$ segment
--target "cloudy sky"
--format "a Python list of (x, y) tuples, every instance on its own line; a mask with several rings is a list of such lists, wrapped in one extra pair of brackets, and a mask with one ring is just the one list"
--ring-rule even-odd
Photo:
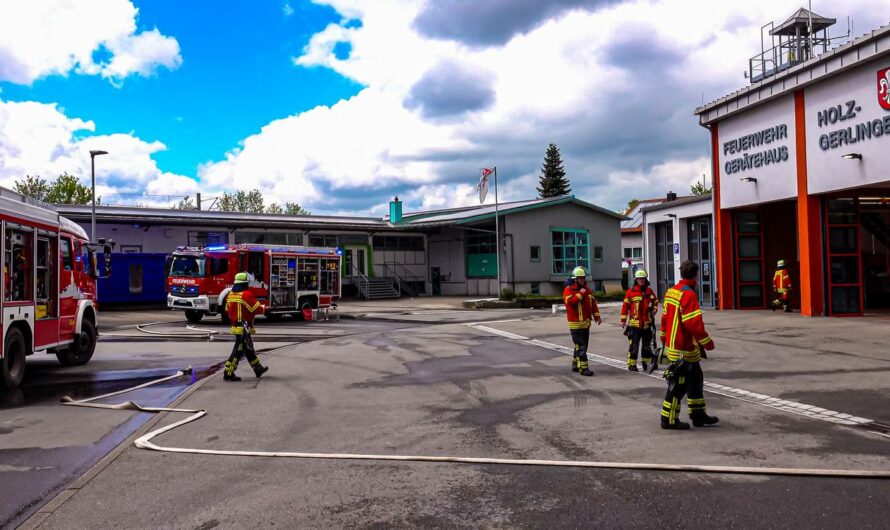
[[(474, 187), (481, 166), (498, 166), (502, 200), (533, 198), (546, 144), (559, 145), (576, 196), (616, 210), (632, 198), (658, 197), (669, 190), (683, 193), (708, 170), (708, 138), (692, 114), (694, 107), (742, 87), (748, 58), (760, 49), (759, 27), (770, 21), (782, 21), (802, 5), (801, 0), (293, 0), (234, 1), (118, 0), (0, 0), (0, 185), (8, 186), (26, 174), (52, 177), (66, 170), (89, 182), (89, 149), (102, 149), (112, 153), (97, 162), (99, 191), (106, 203), (172, 204), (197, 190), (210, 197), (227, 190), (261, 188), (268, 202), (296, 201), (315, 213), (382, 213), (390, 196), (400, 195), (409, 210), (476, 203)], [(890, 4), (885, 0), (816, 1), (814, 12), (841, 20), (835, 34), (846, 32), (846, 16), (852, 16), (857, 35), (890, 22)]]

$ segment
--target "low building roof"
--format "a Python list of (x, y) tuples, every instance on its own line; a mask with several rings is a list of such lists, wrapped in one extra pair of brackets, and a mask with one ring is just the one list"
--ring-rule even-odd
[[(439, 226), (469, 224), (495, 218), (495, 205), (474, 206), (408, 213), (404, 215), (401, 222), (391, 223), (388, 215), (381, 218), (370, 217), (324, 216), (313, 215), (299, 216), (259, 213), (225, 212), (214, 210), (190, 210), (146, 208), (131, 206), (96, 206), (96, 221), (128, 223), (164, 224), (195, 226), (219, 226), (243, 228), (291, 228), (361, 230), (398, 230), (430, 228)], [(573, 203), (623, 221), (625, 216), (568, 195), (559, 197), (502, 203), (498, 205), (499, 215), (507, 215), (538, 208), (554, 206), (567, 203)], [(58, 213), (73, 220), (86, 221), (91, 218), (91, 205), (54, 205)]]
[(706, 195), (698, 196), (689, 196), (676, 199), (677, 200), (663, 202), (663, 203), (645, 208), (641, 211), (644, 213), (655, 211), (668, 209), (680, 206), (707, 201), (711, 201), (712, 197), (711, 193)]

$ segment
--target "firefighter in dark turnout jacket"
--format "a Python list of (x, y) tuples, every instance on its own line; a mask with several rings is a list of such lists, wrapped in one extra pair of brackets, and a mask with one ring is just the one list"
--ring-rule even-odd
[(790, 297), (792, 286), (791, 279), (784, 260), (777, 261), (777, 268), (774, 274), (773, 281), (773, 289), (775, 297), (771, 304), (771, 308), (773, 311), (784, 306), (784, 310), (787, 314), (793, 312), (790, 306)]
[(624, 334), (628, 337), (629, 347), (627, 365), (630, 371), (639, 371), (637, 367), (637, 361), (641, 344), (642, 344), (642, 362), (644, 371), (648, 371), (648, 365), (652, 360), (652, 326), (654, 317), (657, 312), (658, 298), (650, 286), (646, 271), (641, 269), (635, 272), (635, 283), (626, 293), (621, 309), (620, 316), (621, 325), (625, 330)]
[(236, 340), (231, 354), (225, 364), (224, 381), (238, 381), (242, 379), (235, 374), (240, 358), (245, 355), (257, 378), (267, 371), (267, 367), (262, 366), (255, 353), (251, 335), (255, 330), (253, 323), (255, 315), (263, 313), (265, 308), (248, 289), (248, 273), (240, 272), (235, 277), (235, 282), (231, 292), (227, 295), (225, 303), (225, 310), (231, 322), (230, 330)]
[(668, 387), (662, 406), (661, 415), (661, 428), (666, 429), (690, 429), (689, 423), (679, 421), (680, 403), (686, 393), (690, 419), (697, 428), (718, 423), (718, 418), (707, 415), (703, 391), (703, 373), (700, 366), (700, 359), (706, 356), (702, 350), (714, 350), (715, 344), (705, 329), (699, 302), (694, 288), (699, 267), (695, 262), (688, 260), (680, 264), (681, 281), (665, 293), (660, 335), (665, 348), (665, 354), (671, 362), (664, 372)]
[(576, 267), (572, 274), (572, 282), (565, 287), (563, 295), (566, 310), (568, 325), (574, 345), (574, 352), (572, 364), (572, 372), (578, 372), (584, 376), (593, 376), (594, 372), (589, 369), (587, 353), (590, 332), (591, 320), (595, 321), (599, 326), (602, 322), (596, 300), (586, 282), (586, 271), (581, 267)]

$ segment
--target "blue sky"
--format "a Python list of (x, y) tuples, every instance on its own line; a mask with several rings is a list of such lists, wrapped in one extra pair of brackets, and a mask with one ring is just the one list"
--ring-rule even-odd
[[(760, 27), (770, 21), (780, 22), (800, 8), (800, 0), (683, 0), (293, 0), (186, 0), (43, 0), (39, 2), (0, 2), (0, 185), (8, 186), (27, 174), (51, 178), (64, 171), (89, 182), (89, 149), (109, 150), (97, 165), (97, 187), (106, 202), (167, 206), (199, 191), (206, 197), (242, 189), (261, 189), (267, 203), (294, 201), (317, 213), (385, 214), (390, 197), (397, 194), (411, 210), (474, 204), (479, 168), (497, 166), (502, 201), (533, 198), (547, 144), (559, 145), (575, 196), (618, 211), (631, 199), (659, 197), (669, 191), (684, 193), (710, 171), (708, 135), (692, 114), (696, 106), (746, 86), (742, 73), (760, 46)], [(841, 20), (853, 16), (858, 33), (885, 25), (890, 17), (887, 0), (847, 0), (843, 3), (814, 1), (814, 12)]]
[(89, 118), (96, 123), (96, 133), (130, 132), (147, 141), (162, 141), (168, 149), (155, 154), (154, 158), (164, 170), (196, 178), (198, 164), (219, 159), (242, 139), (274, 119), (298, 113), (319, 105), (330, 105), (356, 94), (362, 86), (327, 69), (296, 67), (290, 58), (299, 54), (312, 35), (342, 18), (332, 8), (298, 0), (291, 0), (292, 14), (286, 15), (281, 1), (244, 2), (235, 0), (199, 1), (152, 0), (134, 2), (139, 9), (138, 29), (160, 28), (164, 34), (175, 36), (180, 45), (183, 62), (175, 71), (160, 70), (152, 77), (128, 77), (119, 89), (100, 77), (75, 75), (45, 77), (28, 86), (0, 82), (4, 99), (15, 101), (57, 102), (69, 116)]

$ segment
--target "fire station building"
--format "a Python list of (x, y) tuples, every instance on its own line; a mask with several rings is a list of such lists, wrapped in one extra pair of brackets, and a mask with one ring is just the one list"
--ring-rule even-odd
[(777, 260), (786, 260), (794, 287), (792, 305), (804, 315), (857, 316), (890, 311), (890, 87), (890, 25), (833, 48), (827, 30), (835, 21), (801, 10), (784, 23), (769, 30), (773, 46), (749, 62), (751, 85), (697, 109), (695, 113), (711, 135), (717, 287), (720, 309), (766, 309), (772, 292), (771, 279)]

